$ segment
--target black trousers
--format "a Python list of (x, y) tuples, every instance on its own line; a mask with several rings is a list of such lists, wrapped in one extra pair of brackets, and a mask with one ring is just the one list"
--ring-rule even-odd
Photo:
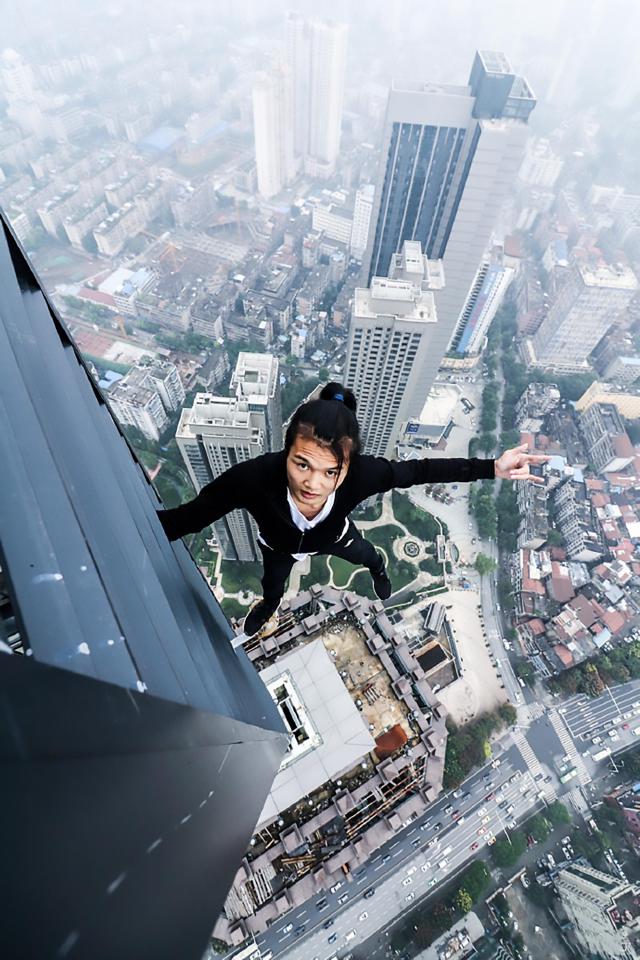
[[(384, 560), (373, 545), (363, 537), (351, 520), (346, 533), (327, 550), (319, 551), (319, 555), (332, 555), (343, 559), (357, 566), (365, 566), (372, 572), (380, 572), (384, 567)], [(291, 570), (296, 561), (291, 555), (274, 551), (258, 541), (264, 558), (264, 571), (262, 579), (263, 597), (266, 603), (277, 605), (283, 596)]]

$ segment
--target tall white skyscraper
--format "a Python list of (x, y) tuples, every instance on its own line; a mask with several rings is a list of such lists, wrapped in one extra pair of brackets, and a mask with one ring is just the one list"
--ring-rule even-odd
[(388, 101), (383, 148), (367, 250), (363, 263), (367, 283), (374, 277), (387, 275), (392, 258), (406, 240), (419, 240), (427, 257), (443, 260), (447, 286), (437, 295), (438, 323), (429, 363), (431, 383), (448, 346), (489, 241), (501, 206), (519, 168), (528, 132), (527, 120), (536, 102), (525, 80), (513, 74), (505, 57), (499, 52), (477, 51), (467, 85), (393, 82)]
[(319, 20), (307, 21), (297, 13), (291, 12), (287, 15), (285, 27), (286, 58), (293, 75), (294, 139), (296, 152), (303, 157), (310, 157), (333, 166), (339, 152), (344, 91), (347, 39), (347, 24)]
[[(199, 492), (204, 486), (231, 466), (265, 453), (281, 450), (283, 446), (279, 375), (279, 362), (274, 356), (241, 352), (231, 379), (231, 388), (236, 397), (223, 397), (205, 393), (197, 393), (192, 407), (183, 409), (176, 435), (176, 440), (195, 489)], [(248, 561), (260, 559), (261, 555), (257, 542), (257, 527), (252, 517), (244, 510), (234, 510), (213, 524), (216, 536), (225, 559)]]
[(276, 195), (294, 178), (296, 169), (293, 144), (294, 129), (293, 125), (292, 72), (286, 64), (275, 64), (271, 71), (258, 77), (253, 89), (253, 105), (254, 133), (258, 187), (260, 193), (266, 200)]
[(365, 184), (356, 191), (350, 247), (351, 256), (361, 261), (366, 249), (374, 198), (374, 188), (372, 184)]
[(357, 288), (355, 292), (345, 364), (344, 383), (356, 392), (365, 453), (390, 457), (395, 455), (395, 447), (404, 423), (411, 418), (420, 416), (432, 382), (424, 374), (430, 370), (428, 360), (438, 325), (434, 294), (443, 289), (444, 279), (441, 262), (428, 260), (422, 253), (420, 242), (406, 241), (400, 254), (394, 256), (390, 269), (391, 278), (374, 277), (369, 288)]
[(571, 372), (585, 370), (590, 354), (627, 306), (638, 289), (638, 282), (633, 271), (629, 267), (618, 265), (607, 266), (604, 262), (593, 265), (578, 262), (573, 265), (570, 276), (560, 290), (547, 315), (536, 333), (530, 346), (530, 358), (532, 362), (560, 371)]

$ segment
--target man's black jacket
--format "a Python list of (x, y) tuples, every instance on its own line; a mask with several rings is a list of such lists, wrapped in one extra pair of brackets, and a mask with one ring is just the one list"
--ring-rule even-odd
[(159, 511), (159, 517), (170, 541), (197, 532), (236, 508), (244, 508), (254, 517), (262, 537), (272, 549), (285, 553), (326, 552), (342, 535), (346, 517), (358, 504), (374, 494), (418, 484), (468, 481), (494, 478), (494, 459), (424, 459), (400, 461), (360, 454), (351, 461), (345, 480), (337, 490), (333, 507), (329, 515), (315, 527), (303, 533), (292, 520), (287, 498), (286, 452), (281, 451), (262, 455), (231, 467), (202, 489), (194, 499), (174, 509)]

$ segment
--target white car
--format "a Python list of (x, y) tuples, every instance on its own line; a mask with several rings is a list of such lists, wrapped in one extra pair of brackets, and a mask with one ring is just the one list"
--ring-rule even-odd
[(348, 942), (354, 938), (355, 938), (356, 934), (356, 930), (352, 929), (345, 934), (345, 941)]
[(421, 870), (426, 873), (430, 870), (431, 866), (430, 862), (425, 862), (425, 863), (421, 865)]
[(362, 922), (368, 919), (368, 912), (364, 911), (359, 917), (359, 921)]
[(405, 886), (411, 885), (412, 881), (411, 877), (405, 877), (402, 881), (402, 885)]
[(330, 888), (330, 892), (333, 893), (337, 892), (343, 885), (343, 881), (339, 881)]
[(418, 867), (414, 865), (407, 870), (407, 876), (411, 876), (416, 873)]
[(415, 893), (414, 892), (410, 892), (405, 898), (406, 901), (408, 902), (412, 901), (415, 897)]
[(290, 922), (282, 929), (283, 934), (287, 934), (291, 932), (293, 929), (293, 924), (294, 923)]

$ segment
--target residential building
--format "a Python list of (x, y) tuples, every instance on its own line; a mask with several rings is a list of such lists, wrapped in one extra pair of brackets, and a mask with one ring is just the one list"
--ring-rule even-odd
[(597, 473), (620, 472), (633, 461), (635, 454), (634, 448), (627, 434), (621, 418), (614, 404), (592, 403), (578, 417), (579, 428), (584, 439), (590, 462)]
[(522, 432), (537, 433), (541, 431), (545, 417), (559, 405), (561, 397), (557, 385), (534, 382), (529, 384), (516, 405), (516, 427)]
[(375, 189), (372, 184), (365, 184), (356, 191), (351, 238), (351, 256), (357, 260), (362, 260), (366, 248), (373, 206)]
[(548, 140), (544, 138), (537, 138), (530, 141), (527, 146), (525, 156), (518, 172), (518, 178), (522, 183), (532, 186), (547, 188), (551, 188), (556, 184), (564, 165), (564, 161), (554, 153)]
[(241, 351), (238, 356), (230, 384), (230, 392), (235, 393), (236, 399), (248, 401), (250, 411), (262, 418), (265, 438), (265, 452), (275, 452), (283, 449), (283, 436), (280, 381), (279, 374), (279, 360), (273, 355), (252, 353)]
[(627, 881), (582, 864), (573, 863), (558, 871), (554, 878), (555, 887), (565, 912), (571, 923), (575, 936), (587, 956), (597, 954), (610, 960), (633, 960), (640, 957), (640, 889)]
[(258, 191), (266, 199), (276, 196), (293, 179), (295, 172), (293, 141), (293, 122), (292, 79), (290, 68), (283, 64), (275, 64), (269, 73), (260, 75), (253, 88), (253, 103), (254, 137), (257, 171)]
[(575, 409), (579, 412), (586, 410), (589, 406), (595, 403), (609, 404), (615, 406), (620, 415), (629, 419), (635, 419), (640, 418), (640, 393), (628, 391), (623, 393), (612, 384), (595, 380), (575, 404)]
[(141, 377), (131, 371), (117, 383), (109, 393), (109, 404), (121, 425), (131, 425), (138, 429), (150, 440), (158, 441), (169, 422), (159, 394), (146, 376)]
[(484, 260), (479, 267), (473, 282), (450, 343), (449, 352), (460, 356), (467, 355), (474, 356), (481, 352), (490, 325), (501, 303), (514, 275), (514, 270), (502, 263), (500, 257)]
[[(267, 452), (263, 413), (253, 411), (248, 400), (197, 393), (191, 407), (185, 407), (182, 412), (176, 433), (176, 440), (193, 484), (197, 492), (230, 467)], [(253, 518), (244, 509), (232, 511), (212, 524), (216, 539), (225, 559), (241, 561), (255, 561), (261, 558), (257, 540), (258, 528)]]
[(536, 102), (526, 81), (513, 73), (503, 53), (477, 51), (467, 85), (414, 82), (393, 82), (389, 95), (380, 168), (367, 249), (363, 261), (363, 273), (367, 280), (387, 275), (392, 258), (406, 240), (418, 241), (429, 259), (442, 259), (447, 284), (437, 297), (438, 323), (424, 375), (431, 385), (460, 318), (502, 204), (517, 173), (528, 133), (527, 120)]
[(392, 259), (390, 278), (374, 277), (369, 288), (356, 288), (354, 298), (344, 372), (345, 384), (353, 389), (358, 397), (359, 417), (363, 430), (364, 450), (373, 455), (393, 456), (404, 423), (420, 415), (431, 387), (429, 361), (438, 322), (434, 295), (445, 285), (441, 263), (428, 260), (417, 241), (405, 241), (402, 252)]
[(333, 170), (340, 146), (348, 29), (346, 24), (320, 20), (306, 20), (297, 12), (288, 12), (285, 25), (286, 58), (293, 75), (294, 142), (297, 155), (311, 158), (327, 166), (325, 173)]
[(637, 278), (630, 268), (619, 264), (609, 265), (602, 262), (595, 265), (575, 261), (569, 277), (559, 291), (545, 318), (531, 341), (531, 362), (543, 367), (565, 372), (582, 371), (588, 368), (588, 358), (593, 350), (629, 304), (638, 288)]

